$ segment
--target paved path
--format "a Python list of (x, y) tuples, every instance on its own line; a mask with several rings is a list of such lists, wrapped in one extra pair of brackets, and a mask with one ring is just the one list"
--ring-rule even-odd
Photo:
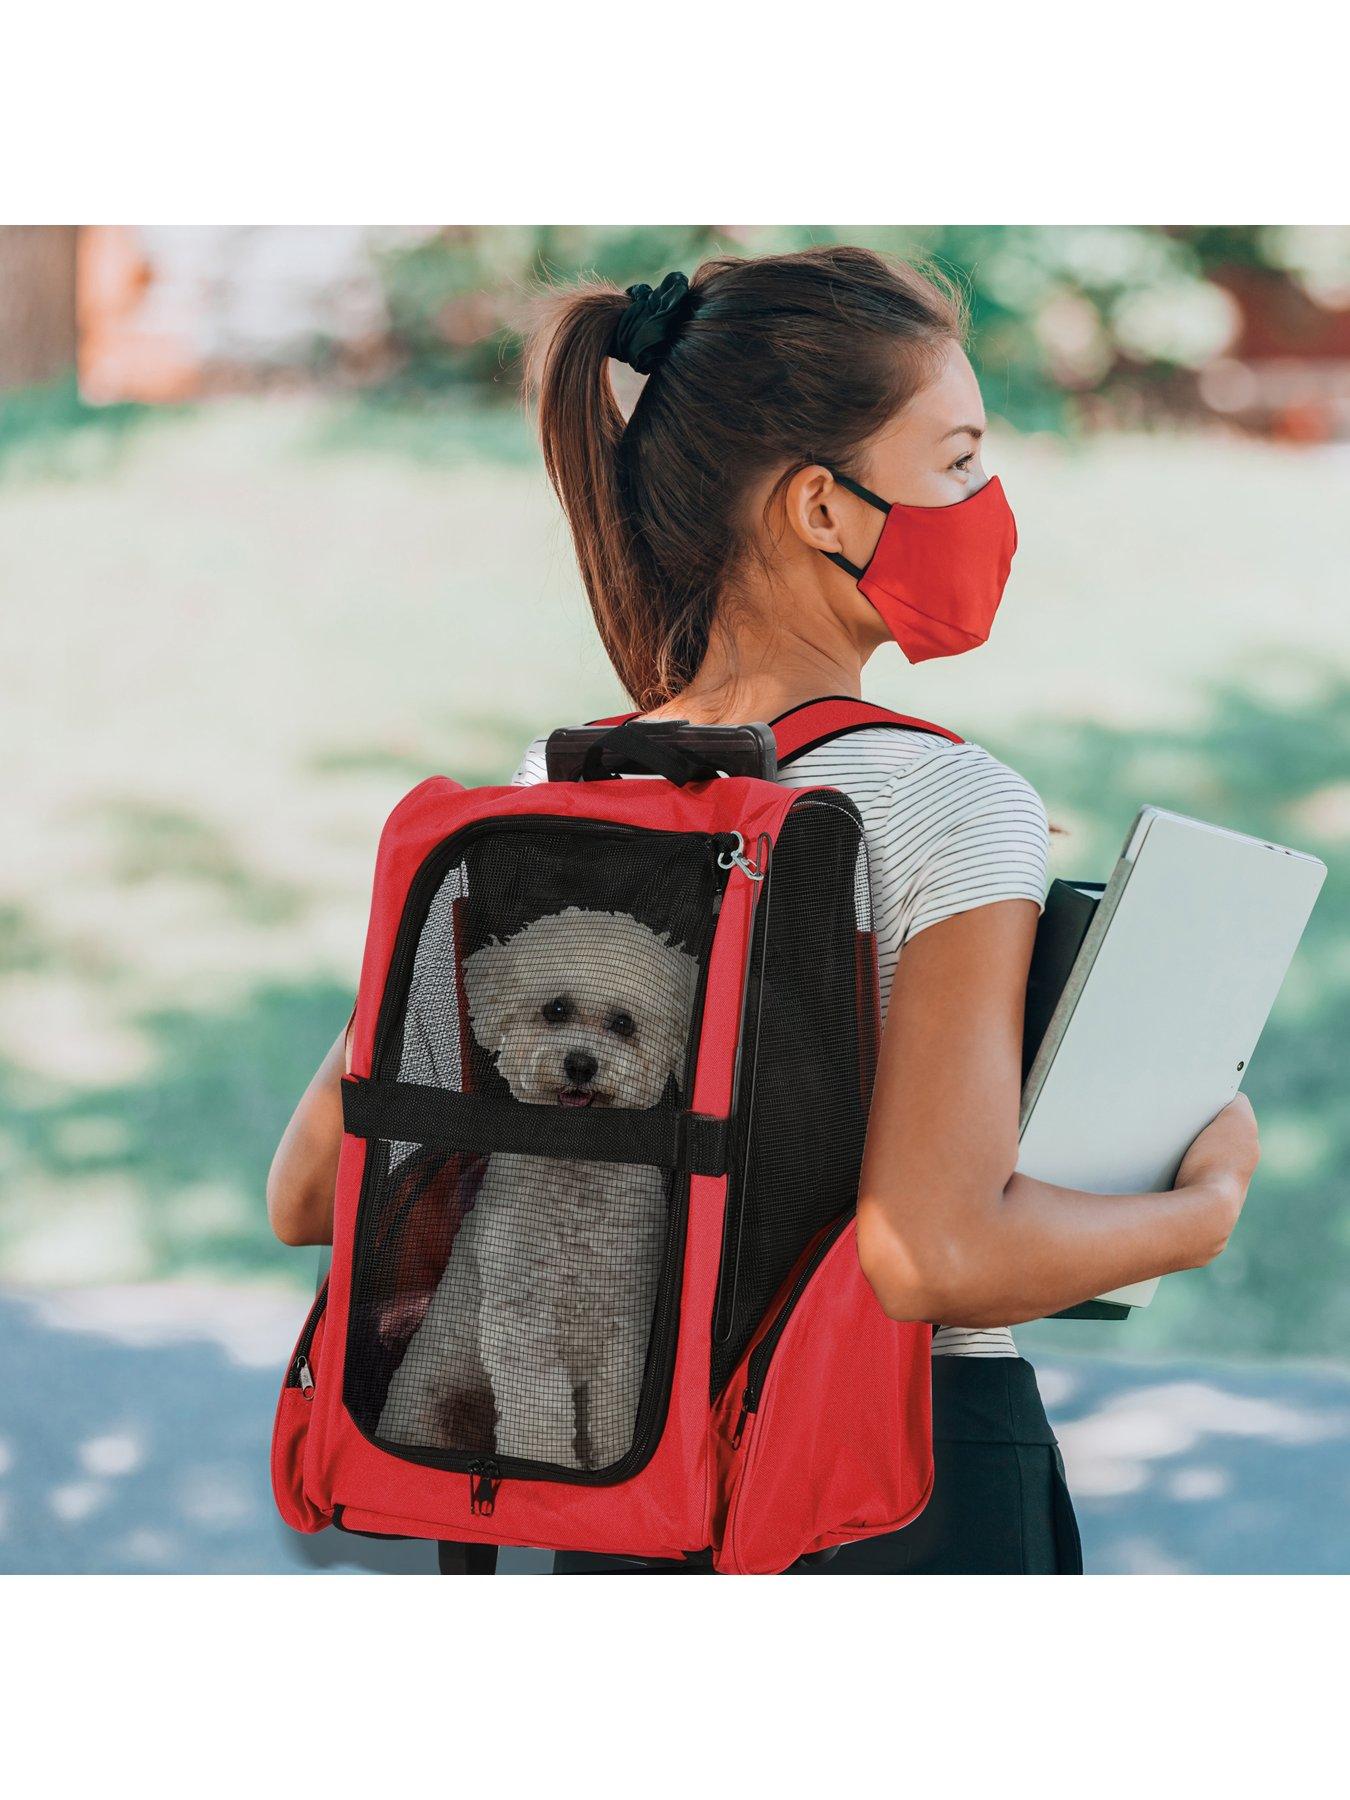
[[(426, 1544), (379, 1544), (329, 1531), (309, 1539), (289, 1532), (274, 1515), (267, 1484), (266, 1453), (277, 1382), (303, 1308), (295, 1297), (253, 1288), (169, 1285), (0, 1294), (0, 1570), (32, 1572), (422, 1573), (434, 1566)], [(1089, 1569), (1098, 1572), (1350, 1572), (1350, 1371), (1056, 1358), (1040, 1359), (1041, 1377), (1075, 1490)], [(507, 1552), (503, 1570), (527, 1574), (548, 1566), (542, 1552)]]

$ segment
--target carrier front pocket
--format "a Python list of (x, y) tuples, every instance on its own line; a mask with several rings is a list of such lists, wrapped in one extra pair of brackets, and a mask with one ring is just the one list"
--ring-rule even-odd
[(313, 1408), (326, 1314), (328, 1286), (326, 1279), (319, 1291), (294, 1348), (276, 1410), (271, 1453), (271, 1476), (275, 1501), (285, 1522), (297, 1531), (316, 1532), (331, 1522), (331, 1515), (314, 1506), (306, 1496), (304, 1486), (304, 1456)]
[(568, 820), (516, 817), (470, 828), (437, 847), (412, 884), (382, 1001), (371, 1078), (343, 1084), (347, 1130), (366, 1139), (343, 1395), (355, 1424), (382, 1449), (410, 1461), (472, 1473), (473, 1510), (490, 1514), (502, 1479), (608, 1483), (627, 1479), (651, 1457), (664, 1422), (674, 1361), (689, 1172), (725, 1167), (724, 1127), (687, 1111), (708, 953), (726, 875), (718, 836)]
[[(922, 1510), (931, 1483), (929, 1326), (891, 1321), (884, 1314), (858, 1264), (854, 1223), (850, 1216), (828, 1230), (809, 1253), (723, 1400), (722, 1417), (730, 1438), (728, 1501), (714, 1566), (725, 1573), (777, 1573), (807, 1553), (899, 1528)], [(925, 1445), (921, 1459), (896, 1455), (902, 1445)], [(879, 1383), (879, 1369), (891, 1377)]]

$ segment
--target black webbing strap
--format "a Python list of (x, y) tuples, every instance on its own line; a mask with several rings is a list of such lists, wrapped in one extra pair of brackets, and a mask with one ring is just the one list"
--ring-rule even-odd
[(441, 1575), (495, 1575), (497, 1566), (498, 1547), (494, 1545), (440, 1540), (438, 1544), (438, 1570)]
[(629, 721), (620, 723), (588, 746), (581, 764), (580, 779), (586, 781), (609, 778), (624, 770), (638, 769), (663, 777), (676, 786), (717, 777), (719, 771), (691, 748), (653, 736), (650, 728)]
[(639, 1109), (602, 1107), (572, 1108), (528, 1104), (412, 1083), (378, 1081), (348, 1077), (342, 1083), (344, 1127), (348, 1135), (479, 1152), (504, 1152), (572, 1160), (643, 1164), (712, 1176), (728, 1171), (729, 1120), (670, 1108)]

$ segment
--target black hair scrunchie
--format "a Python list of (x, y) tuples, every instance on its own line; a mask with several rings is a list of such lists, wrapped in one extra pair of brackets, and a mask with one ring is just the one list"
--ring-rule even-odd
[(674, 343), (692, 308), (688, 278), (681, 272), (670, 272), (655, 291), (643, 282), (626, 288), (630, 303), (617, 324), (610, 354), (614, 359), (627, 364), (643, 375), (650, 374)]

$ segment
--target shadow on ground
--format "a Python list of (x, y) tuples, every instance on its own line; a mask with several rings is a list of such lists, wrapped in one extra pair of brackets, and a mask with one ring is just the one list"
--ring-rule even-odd
[[(277, 1387), (304, 1304), (271, 1290), (164, 1286), (87, 1290), (0, 1299), (0, 1361), (7, 1375), (0, 1408), (0, 1571), (45, 1573), (434, 1573), (435, 1551), (425, 1543), (376, 1541), (329, 1531), (311, 1538), (290, 1532), (273, 1512), (268, 1483), (267, 1452)], [(543, 1556), (520, 1551), (511, 1557), (512, 1573), (543, 1565)]]
[[(246, 1274), (286, 1275), (289, 1259), (268, 1230), (264, 1200), (268, 1167), (292, 1109), (347, 1017), (353, 993), (339, 984), (321, 979), (291, 985), (271, 981), (220, 1010), (163, 1008), (136, 1020), (154, 1048), (148, 1073), (135, 1079), (34, 1097), (33, 1087), (0, 1062), (0, 1094), (12, 1151), (28, 1170), (41, 1175), (41, 1192), (114, 1180), (130, 1199), (141, 1258), (156, 1274), (208, 1268), (223, 1278)], [(14, 1181), (10, 1230), (24, 1227), (24, 1183)]]
[[(277, 1385), (304, 1307), (298, 1300), (263, 1289), (165, 1285), (0, 1296), (0, 1359), (7, 1377), (0, 1409), (0, 1571), (41, 1573), (432, 1573), (435, 1553), (424, 1543), (378, 1542), (327, 1531), (309, 1538), (286, 1530), (273, 1511), (265, 1465)], [(1273, 1372), (1188, 1363), (1146, 1367), (1062, 1357), (1041, 1365), (1047, 1403), (1063, 1445), (1091, 1572), (1350, 1573), (1350, 1375), (1300, 1369)], [(549, 1559), (542, 1552), (512, 1551), (503, 1556), (502, 1573), (544, 1573)]]

